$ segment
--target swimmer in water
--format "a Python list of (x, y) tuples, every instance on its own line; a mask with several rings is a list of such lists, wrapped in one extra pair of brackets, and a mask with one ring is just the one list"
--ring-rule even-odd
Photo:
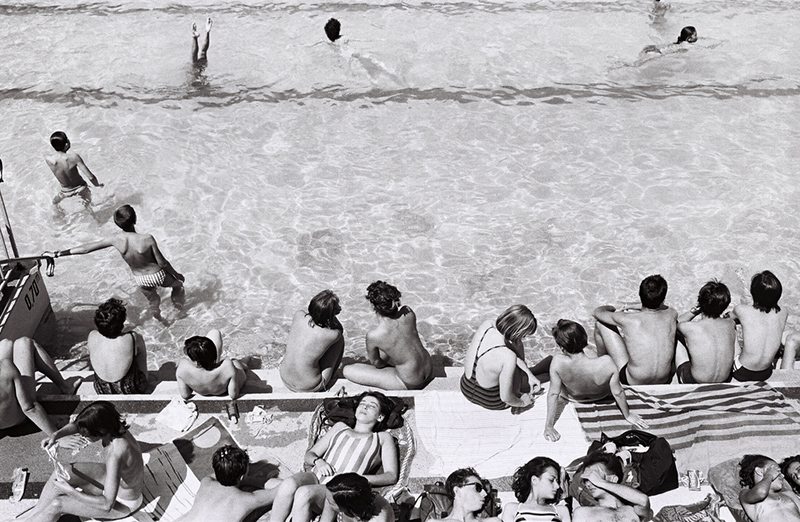
[(80, 155), (71, 149), (71, 143), (64, 131), (56, 131), (51, 135), (50, 140), (51, 145), (55, 151), (54, 155), (45, 157), (46, 163), (60, 183), (60, 191), (53, 199), (53, 204), (58, 205), (63, 199), (78, 195), (86, 208), (91, 210), (91, 192), (88, 185), (81, 175), (82, 171), (95, 187), (100, 187), (104, 186), (86, 165)]
[(330, 18), (327, 22), (324, 27), (325, 34), (331, 42), (335, 42), (337, 40), (341, 37), (340, 30), (341, 32), (341, 24), (338, 20), (334, 18)]
[(199, 49), (198, 42), (199, 33), (197, 30), (197, 25), (193, 21), (192, 28), (192, 62), (196, 64), (203, 64), (207, 63), (207, 53), (210, 43), (210, 31), (213, 23), (211, 18), (208, 16), (205, 26), (205, 37), (202, 48)]
[(656, 45), (648, 45), (642, 50), (642, 54), (651, 53), (666, 54), (676, 52), (682, 48), (684, 43), (694, 43), (697, 41), (698, 37), (695, 27), (691, 26), (686, 26), (681, 31), (680, 35), (675, 43), (658, 46)]

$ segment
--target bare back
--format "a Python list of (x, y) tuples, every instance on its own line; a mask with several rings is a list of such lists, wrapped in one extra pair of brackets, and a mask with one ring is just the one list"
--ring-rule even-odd
[[(494, 320), (488, 320), (480, 325), (465, 356), (463, 365), (465, 374), (469, 377), (475, 377), (479, 385), (485, 388), (497, 387), (500, 380), (500, 375), (504, 367), (509, 364), (513, 365), (518, 355), (512, 350), (506, 346), (504, 337), (494, 326)], [(482, 356), (491, 350), (491, 356)], [(475, 366), (475, 374), (470, 373)], [(477, 365), (474, 363), (477, 357)]]
[(82, 178), (78, 169), (79, 157), (76, 152), (68, 151), (66, 152), (58, 152), (45, 158), (46, 163), (64, 189), (72, 189), (81, 186), (87, 185), (84, 179)]
[(137, 441), (130, 432), (126, 432), (123, 436), (115, 439), (110, 443), (107, 460), (107, 466), (111, 459), (119, 458), (119, 489), (117, 495), (118, 498), (131, 500), (139, 497), (142, 493), (144, 473), (144, 464), (141, 449)]
[(572, 400), (580, 402), (587, 402), (602, 399), (611, 395), (609, 383), (613, 375), (617, 370), (613, 360), (610, 356), (590, 357), (582, 354), (571, 358), (565, 355), (558, 355), (554, 356), (552, 367), (558, 374), (567, 397)]
[(158, 262), (156, 255), (156, 244), (152, 235), (133, 232), (123, 232), (113, 238), (113, 245), (117, 249), (131, 269), (134, 274), (143, 275), (156, 273), (162, 269)]
[(330, 349), (335, 349), (338, 342), (343, 339), (342, 330), (322, 327), (313, 323), (310, 316), (304, 311), (300, 310), (294, 314), (292, 325), (286, 347), (286, 352), (280, 366), (280, 376), (284, 382), (290, 382), (294, 388), (303, 389), (312, 389), (318, 385), (322, 377), (320, 361)]
[(669, 307), (657, 310), (645, 309), (640, 311), (627, 313), (621, 312), (614, 313), (614, 318), (620, 328), (629, 356), (627, 372), (634, 381), (642, 383), (647, 382), (661, 382), (669, 379), (675, 352), (677, 321), (677, 312)]
[(403, 305), (397, 318), (381, 317), (378, 326), (368, 332), (366, 336), (367, 346), (376, 346), (382, 354), (385, 361), (396, 369), (398, 375), (405, 384), (418, 384), (425, 380), (431, 375), (432, 367), (430, 355), (423, 346), (417, 330), (416, 317), (412, 309)]
[(678, 323), (678, 329), (684, 336), (691, 363), (691, 374), (696, 381), (709, 383), (724, 382), (729, 378), (733, 364), (735, 351), (736, 339), (735, 322), (729, 318), (702, 318), (697, 320)]
[(787, 310), (783, 308), (778, 312), (772, 311), (765, 313), (749, 305), (739, 305), (734, 308), (734, 313), (742, 325), (743, 345), (739, 360), (744, 367), (754, 371), (764, 370), (771, 367), (781, 345), (781, 340), (788, 314)]
[(258, 507), (253, 494), (241, 490), (234, 486), (223, 486), (212, 477), (206, 477), (202, 480), (190, 511), (176, 522), (195, 522), (218, 521), (241, 522), (251, 512)]
[(9, 359), (0, 360), (0, 429), (4, 429), (12, 427), (22, 423), (27, 419), (19, 404), (17, 397), (17, 392), (14, 374), (20, 373)]
[(104, 336), (95, 330), (89, 333), (87, 345), (91, 367), (97, 376), (108, 382), (115, 382), (121, 380), (130, 370), (131, 365), (135, 364), (136, 338), (130, 331), (112, 339)]
[(185, 358), (180, 361), (176, 370), (176, 378), (189, 388), (192, 391), (200, 395), (207, 396), (221, 396), (228, 393), (228, 387), (230, 380), (235, 377), (236, 369), (230, 359), (225, 359), (215, 368), (211, 370), (206, 370), (197, 366), (190, 360)]

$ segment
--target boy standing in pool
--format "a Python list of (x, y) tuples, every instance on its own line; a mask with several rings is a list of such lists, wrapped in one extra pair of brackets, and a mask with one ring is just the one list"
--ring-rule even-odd
[(61, 185), (61, 190), (53, 199), (54, 206), (67, 197), (79, 196), (88, 209), (91, 203), (91, 191), (81, 175), (81, 170), (95, 187), (104, 187), (91, 171), (77, 152), (70, 150), (71, 142), (63, 131), (56, 131), (51, 135), (50, 140), (51, 145), (55, 151), (53, 155), (45, 157), (45, 161)]
[(608, 305), (598, 307), (594, 312), (596, 321), (595, 339), (599, 355), (609, 353), (619, 370), (619, 381), (624, 385), (647, 384), (664, 384), (670, 382), (672, 375), (672, 366), (675, 353), (677, 318), (677, 312), (664, 305), (667, 289), (667, 283), (661, 275), (650, 275), (640, 283), (639, 294), (642, 305), (640, 309), (630, 309), (617, 311), (615, 307)]
[(176, 271), (162, 254), (153, 235), (139, 233), (135, 230), (136, 216), (134, 209), (129, 205), (123, 205), (114, 212), (114, 222), (123, 231), (113, 236), (53, 253), (51, 257), (85, 254), (111, 247), (116, 248), (130, 268), (134, 279), (139, 288), (148, 300), (153, 317), (161, 321), (159, 287), (172, 288), (172, 303), (177, 307), (182, 307), (184, 299), (184, 276)]

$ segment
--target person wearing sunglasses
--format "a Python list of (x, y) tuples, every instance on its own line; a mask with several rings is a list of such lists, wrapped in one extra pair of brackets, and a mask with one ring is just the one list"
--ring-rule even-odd
[(449, 475), (445, 482), (445, 488), (448, 494), (453, 500), (452, 508), (446, 518), (440, 520), (445, 521), (472, 522), (480, 520), (484, 522), (500, 522), (499, 517), (481, 517), (480, 515), (486, 507), (490, 484), (483, 480), (472, 467), (457, 469)]

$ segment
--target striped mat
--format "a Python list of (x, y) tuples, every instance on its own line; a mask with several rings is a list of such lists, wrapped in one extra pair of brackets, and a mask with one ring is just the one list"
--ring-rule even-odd
[[(684, 385), (640, 388), (626, 387), (625, 392), (631, 410), (640, 415), (649, 425), (647, 431), (665, 438), (674, 450), (679, 471), (690, 469), (706, 470), (715, 464), (748, 453), (761, 453), (777, 458), (796, 453), (795, 442), (800, 432), (800, 413), (789, 404), (783, 395), (764, 382), (744, 385), (716, 384), (702, 385), (689, 389)], [(580, 423), (588, 438), (596, 441), (603, 432), (613, 437), (632, 427), (625, 421), (614, 403), (606, 404), (574, 404)]]

